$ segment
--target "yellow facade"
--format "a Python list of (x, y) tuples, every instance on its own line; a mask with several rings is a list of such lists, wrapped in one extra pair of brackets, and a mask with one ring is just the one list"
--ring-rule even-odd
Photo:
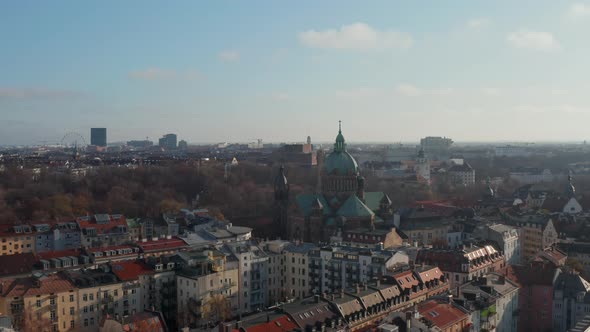
[(2, 234), (0, 241), (0, 256), (5, 255), (10, 255), (24, 253), (35, 253), (35, 238), (34, 234), (28, 233), (18, 234), (14, 234)]

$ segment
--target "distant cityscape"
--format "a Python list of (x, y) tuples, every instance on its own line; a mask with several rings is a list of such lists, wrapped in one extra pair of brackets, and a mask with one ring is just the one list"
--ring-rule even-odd
[[(53, 331), (265, 331), (492, 331), (582, 331), (590, 326), (590, 241), (587, 225), (590, 220), (590, 163), (585, 161), (590, 151), (585, 144), (557, 145), (484, 145), (456, 146), (450, 137), (424, 137), (419, 144), (348, 145), (340, 123), (333, 146), (316, 145), (309, 136), (297, 144), (267, 144), (260, 140), (247, 144), (190, 145), (172, 133), (164, 134), (156, 143), (139, 139), (116, 145), (108, 144), (108, 128), (91, 128), (89, 145), (74, 134), (65, 144), (3, 149), (0, 155), (0, 182), (6, 195), (1, 196), (0, 321), (3, 331), (26, 331), (48, 327)], [(181, 202), (164, 196), (153, 213), (150, 206), (122, 213), (134, 204), (142, 204), (142, 198), (130, 199), (107, 188), (107, 197), (101, 208), (99, 185), (120, 171), (122, 178), (158, 178), (165, 169), (179, 185), (196, 175), (204, 185), (186, 188), (195, 195)], [(93, 193), (50, 196), (47, 210), (23, 195), (14, 179), (30, 187), (50, 185), (85, 187), (84, 183), (99, 182), (84, 189)], [(251, 186), (242, 198), (231, 199), (244, 185)], [(98, 201), (80, 210), (78, 198)], [(18, 207), (38, 205), (36, 213)], [(219, 189), (231, 195), (221, 199)], [(141, 188), (134, 196), (148, 192)]]

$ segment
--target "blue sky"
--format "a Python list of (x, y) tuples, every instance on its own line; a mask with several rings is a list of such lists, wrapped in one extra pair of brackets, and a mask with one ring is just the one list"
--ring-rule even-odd
[(450, 136), (458, 141), (523, 140), (586, 140), (590, 115), (590, 43), (586, 42), (590, 31), (590, 1), (536, 1), (291, 1), (92, 1), (3, 1), (0, 6), (0, 144), (32, 144), (44, 141), (58, 141), (67, 131), (77, 131), (88, 138), (90, 126), (108, 127), (110, 141), (146, 138), (155, 139), (170, 131), (191, 142), (248, 141), (259, 137), (267, 141), (303, 141), (308, 134), (316, 141), (331, 141), (336, 133), (338, 120), (342, 120), (346, 138), (351, 141), (415, 141), (426, 135)]

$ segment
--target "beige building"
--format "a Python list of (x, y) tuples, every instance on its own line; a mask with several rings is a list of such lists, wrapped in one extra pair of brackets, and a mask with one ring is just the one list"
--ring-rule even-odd
[(538, 252), (558, 242), (557, 232), (551, 219), (544, 216), (527, 216), (516, 221), (517, 226), (520, 227), (521, 251), (521, 256), (524, 261), (526, 261), (536, 256)]
[(17, 329), (26, 329), (44, 331), (43, 328), (48, 328), (52, 331), (80, 331), (78, 315), (78, 294), (75, 285), (67, 279), (57, 275), (46, 276), (30, 277), (4, 281), (1, 286), (0, 311), (11, 317)]
[(77, 271), (72, 271), (68, 273), (68, 278), (78, 289), (78, 315), (80, 329), (87, 331), (98, 331), (101, 319), (107, 315), (117, 318), (124, 318), (143, 310), (140, 306), (140, 290), (138, 281), (119, 281), (114, 273), (105, 272), (100, 269), (95, 270)]
[(317, 247), (315, 245), (308, 243), (294, 243), (296, 244), (291, 244), (285, 248), (286, 281), (285, 283), (286, 293), (288, 298), (297, 298), (301, 299), (311, 295), (311, 287), (309, 278), (309, 272), (308, 268), (310, 264), (308, 255), (311, 250)]
[(35, 253), (35, 236), (30, 225), (2, 225), (0, 228), (0, 256), (5, 255), (10, 255), (24, 253)]
[[(238, 289), (239, 271), (236, 265), (229, 269), (225, 254), (214, 250), (204, 250), (199, 252), (188, 252), (182, 254), (190, 257), (188, 265), (183, 267), (177, 274), (176, 279), (177, 305), (178, 322), (179, 326), (187, 326), (192, 325), (201, 326), (210, 320), (225, 319), (233, 315), (239, 307), (238, 298)], [(227, 317), (215, 317), (219, 314), (229, 316)], [(250, 288), (245, 288), (246, 292)]]

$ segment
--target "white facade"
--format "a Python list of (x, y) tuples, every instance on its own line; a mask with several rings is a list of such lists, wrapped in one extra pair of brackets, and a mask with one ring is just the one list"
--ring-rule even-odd
[(563, 209), (563, 212), (569, 214), (576, 214), (581, 213), (583, 209), (579, 202), (573, 197), (569, 199), (569, 200), (566, 204)]
[(511, 170), (509, 176), (512, 179), (517, 181), (522, 184), (532, 184), (544, 182), (548, 182), (552, 181), (556, 178), (549, 169), (538, 170), (536, 169), (519, 169), (515, 170)]

